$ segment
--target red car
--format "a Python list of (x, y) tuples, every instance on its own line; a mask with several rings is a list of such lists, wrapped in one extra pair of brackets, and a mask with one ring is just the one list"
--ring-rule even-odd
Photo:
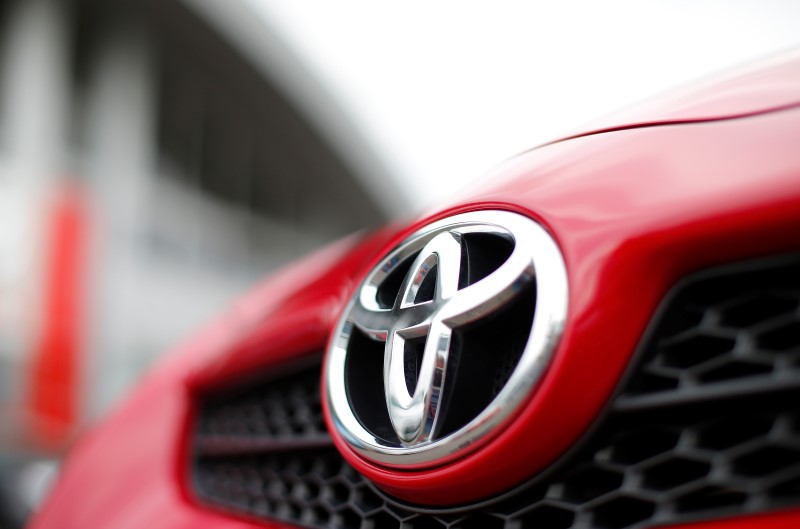
[(588, 130), (520, 154), (477, 188), (411, 222), (340, 241), (281, 270), (160, 365), (116, 413), (84, 437), (69, 456), (51, 498), (32, 523), (33, 529), (302, 527), (391, 528), (639, 528), (660, 526), (720, 529), (800, 527), (800, 65), (800, 55), (794, 52), (688, 89)]

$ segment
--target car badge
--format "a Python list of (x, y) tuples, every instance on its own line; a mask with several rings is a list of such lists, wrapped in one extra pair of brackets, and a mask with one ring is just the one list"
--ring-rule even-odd
[(351, 448), (365, 458), (384, 465), (402, 467), (424, 467), (452, 460), (491, 438), (500, 426), (512, 419), (531, 394), (548, 365), (561, 334), (567, 312), (567, 280), (564, 262), (556, 243), (541, 225), (519, 214), (495, 210), (464, 213), (434, 223), (413, 233), (377, 264), (356, 291), (340, 319), (328, 351), (325, 374), (325, 394), (335, 427)]

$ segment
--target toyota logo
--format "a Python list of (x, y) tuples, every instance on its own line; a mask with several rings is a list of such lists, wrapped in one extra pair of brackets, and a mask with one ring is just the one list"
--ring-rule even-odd
[(500, 211), (483, 211), (456, 215), (415, 232), (390, 253), (365, 278), (339, 321), (326, 361), (325, 395), (337, 430), (354, 450), (371, 461), (398, 467), (420, 467), (449, 461), (489, 439), (496, 428), (512, 418), (533, 390), (549, 362), (563, 328), (567, 303), (567, 281), (563, 260), (555, 242), (539, 224), (518, 214)]

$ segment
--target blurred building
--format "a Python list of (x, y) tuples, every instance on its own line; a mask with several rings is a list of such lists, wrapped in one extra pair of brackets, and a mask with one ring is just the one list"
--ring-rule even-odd
[(0, 0), (0, 439), (5, 447), (62, 448), (79, 426), (107, 408), (158, 355), (272, 269), (324, 243), (349, 232), (384, 222), (402, 209), (382, 175), (382, 169), (334, 105), (263, 24), (250, 15), (238, 0)]

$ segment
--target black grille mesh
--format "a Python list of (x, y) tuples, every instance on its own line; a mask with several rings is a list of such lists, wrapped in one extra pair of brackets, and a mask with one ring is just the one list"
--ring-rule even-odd
[(400, 508), (376, 491), (338, 455), (324, 435), (319, 412), (318, 367), (296, 373), (236, 396), (220, 397), (203, 403), (195, 443), (194, 486), (201, 500), (227, 510), (312, 527), (425, 529), (429, 528), (639, 528), (771, 510), (800, 503), (800, 367), (800, 266), (796, 260), (702, 274), (678, 289), (659, 318), (635, 369), (593, 434), (548, 473), (480, 509), (463, 508), (440, 514), (423, 514), (410, 507)]
[(293, 373), (290, 377), (280, 378), (262, 386), (251, 388), (238, 394), (207, 401), (203, 407), (198, 426), (198, 435), (202, 438), (290, 438), (327, 434), (322, 412), (319, 395), (320, 373), (316, 364), (314, 368)]

